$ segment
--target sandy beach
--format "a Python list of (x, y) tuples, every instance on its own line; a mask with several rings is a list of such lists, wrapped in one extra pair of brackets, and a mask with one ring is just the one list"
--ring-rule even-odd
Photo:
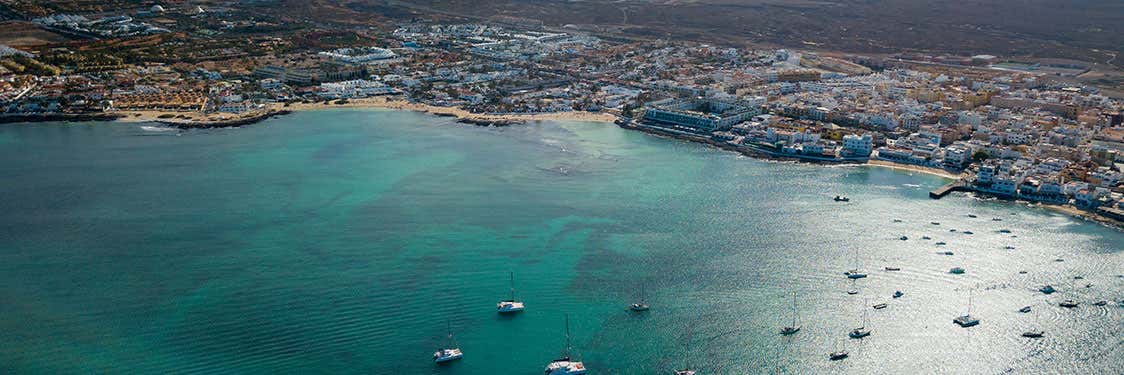
[(524, 114), (490, 114), (472, 113), (458, 107), (443, 107), (406, 101), (392, 97), (375, 97), (371, 98), (352, 99), (342, 104), (327, 104), (323, 102), (311, 103), (292, 103), (287, 106), (277, 105), (276, 109), (286, 109), (295, 111), (306, 110), (319, 110), (337, 108), (378, 108), (406, 110), (428, 113), (443, 116), (453, 116), (459, 119), (482, 121), (515, 122), (556, 120), (567, 121), (589, 121), (612, 122), (617, 118), (609, 113), (576, 111)]
[(865, 165), (888, 168), (913, 172), (928, 174), (949, 179), (958, 179), (961, 177), (950, 172), (942, 169), (911, 165), (899, 164), (883, 160), (870, 159)]

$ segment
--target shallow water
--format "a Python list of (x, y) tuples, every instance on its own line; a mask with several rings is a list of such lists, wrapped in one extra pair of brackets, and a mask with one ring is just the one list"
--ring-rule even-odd
[[(934, 202), (926, 193), (946, 181), (936, 177), (870, 167), (826, 167), (759, 161), (695, 144), (649, 136), (600, 123), (548, 122), (499, 129), (474, 127), (416, 113), (374, 110), (303, 112), (238, 129), (151, 133), (134, 124), (45, 124), (0, 126), (0, 318), (0, 373), (113, 373), (220, 372), (472, 374), (539, 372), (564, 347), (563, 315), (570, 315), (574, 352), (595, 373), (657, 373), (690, 364), (706, 373), (789, 372), (1049, 372), (1120, 373), (1124, 365), (1124, 315), (1118, 301), (1124, 299), (1124, 233), (1039, 209), (957, 195)], [(441, 342), (450, 321), (465, 359), (443, 366), (432, 365), (430, 355)], [(528, 311), (509, 317), (495, 315), (495, 302), (508, 294), (507, 272), (515, 271), (517, 293)], [(790, 318), (791, 292), (797, 292), (802, 331), (786, 338), (776, 333)], [(864, 308), (873, 334), (861, 342), (845, 335), (860, 323)], [(950, 322), (969, 307), (982, 324), (965, 330)], [(844, 271), (858, 267), (871, 275), (854, 283), (861, 293), (852, 297)], [(626, 305), (644, 296), (653, 308), (644, 314), (629, 313)], [(844, 361), (828, 362), (826, 353), (844, 344), (852, 355)], [(1036, 324), (1046, 331), (1045, 339), (1026, 339), (1018, 335)], [(1083, 304), (1067, 310), (1056, 303), (1070, 297)], [(1045, 282), (1061, 291), (1048, 296), (1036, 291)], [(851, 196), (849, 204), (831, 201), (837, 193)], [(1038, 313), (1022, 314), (1015, 311), (1028, 304)], [(947, 272), (958, 265), (968, 271), (961, 276)], [(887, 309), (871, 310), (869, 305), (888, 301)]]

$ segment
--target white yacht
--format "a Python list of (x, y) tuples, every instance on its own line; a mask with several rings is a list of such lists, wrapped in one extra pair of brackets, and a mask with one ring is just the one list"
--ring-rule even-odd
[(525, 307), (523, 302), (515, 300), (514, 276), (512, 271), (510, 274), (511, 289), (511, 298), (507, 300), (503, 300), (497, 303), (497, 313), (510, 313), (523, 311)]
[(793, 334), (797, 332), (801, 329), (801, 325), (797, 324), (797, 319), (796, 296), (795, 292), (791, 295), (793, 296), (792, 315), (792, 321), (791, 325), (783, 327), (779, 332), (783, 335), (789, 335)]
[(433, 358), (436, 363), (442, 363), (460, 359), (463, 357), (463, 353), (455, 341), (451, 328), (451, 323), (449, 323), (449, 327), (447, 339), (447, 348), (438, 349), (433, 355)]
[(570, 337), (568, 321), (568, 314), (565, 319), (566, 335), (566, 347), (562, 357), (554, 360), (546, 366), (544, 375), (571, 375), (586, 374), (586, 369), (581, 361), (572, 360), (569, 354), (571, 348), (570, 343)]

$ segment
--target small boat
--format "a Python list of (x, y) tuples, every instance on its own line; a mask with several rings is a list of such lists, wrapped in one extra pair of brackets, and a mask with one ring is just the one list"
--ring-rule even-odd
[(439, 349), (433, 354), (434, 363), (442, 363), (460, 359), (463, 357), (463, 353), (456, 343), (451, 328), (451, 322), (449, 322), (448, 328), (447, 343), (448, 347)]
[(463, 357), (463, 352), (458, 348), (453, 348), (449, 349), (440, 349), (435, 352), (433, 356), (435, 363), (442, 363), (460, 359)]
[(1078, 307), (1079, 303), (1076, 301), (1069, 299), (1068, 299), (1060, 302), (1059, 301), (1059, 306), (1069, 308), (1073, 308)]
[(856, 279), (863, 278), (867, 277), (867, 274), (859, 272), (856, 270), (852, 271), (850, 271), (846, 273), (847, 277), (851, 279)]
[(880, 303), (872, 306), (875, 309), (883, 309), (889, 306), (888, 305), (887, 303)]
[(1082, 280), (1083, 278), (1083, 276), (1074, 276), (1074, 280)]
[(674, 373), (676, 375), (695, 375), (697, 371), (689, 369), (690, 365), (689, 366), (690, 341), (688, 340), (685, 345), (685, 353), (687, 353), (687, 365), (684, 369), (680, 370), (675, 370)]
[[(1026, 331), (1022, 335), (1023, 337), (1032, 338), (1040, 338), (1044, 336), (1044, 331), (1040, 329), (1034, 329)], [(1038, 324), (1038, 315), (1036, 311), (1035, 318), (1037, 326)]]
[(856, 328), (849, 332), (848, 336), (853, 339), (860, 339), (868, 336), (872, 333), (870, 329), (866, 328), (867, 322), (867, 314), (866, 309), (863, 309), (862, 325)]
[(969, 294), (968, 312), (964, 315), (954, 318), (953, 322), (965, 328), (974, 326), (980, 323), (979, 319), (971, 316), (970, 314), (972, 303), (971, 290)]
[(965, 273), (965, 269), (961, 267), (955, 267), (951, 269), (950, 269), (949, 273), (954, 274), (961, 274)]
[(899, 298), (903, 296), (905, 294), (899, 290), (897, 292), (896, 290), (892, 296), (892, 298)]
[(934, 243), (939, 246), (943, 246), (946, 245), (946, 242), (941, 241)]
[(1055, 292), (1057, 290), (1051, 285), (1046, 285), (1044, 286), (1039, 288), (1039, 291), (1045, 294), (1051, 294)]
[(964, 231), (961, 233), (969, 235), (975, 234), (971, 231)]
[(949, 232), (957, 232), (957, 229), (949, 229)]
[(1002, 221), (1002, 218), (1001, 218), (995, 217), (997, 218), (992, 218), (992, 221)]
[(903, 221), (900, 219), (893, 219), (893, 222), (896, 223), (900, 223)]
[(852, 295), (858, 294), (859, 292), (856, 287), (856, 279), (851, 279), (851, 285), (850, 289), (847, 290), (847, 294)]
[(928, 236), (923, 236), (922, 239), (925, 240), (929, 240), (932, 238)]
[(513, 272), (510, 273), (511, 291), (511, 298), (507, 300), (503, 300), (497, 303), (497, 312), (502, 314), (505, 313), (510, 313), (523, 311), (525, 307), (523, 302), (517, 301), (515, 297), (514, 279)]
[(898, 267), (892, 267), (888, 266), (884, 268), (886, 272), (887, 271), (899, 271), (902, 269)]
[(1007, 250), (1011, 250), (1015, 249), (1015, 247), (1008, 245), (1003, 248)]
[(934, 221), (929, 224), (936, 225), (940, 225), (940, 223), (935, 221)]
[(1002, 233), (1010, 233), (1012, 232), (1008, 229), (1001, 229), (997, 232)]
[(973, 214), (968, 214), (967, 217), (972, 218), (977, 218), (977, 215)]
[(946, 251), (942, 252), (938, 252), (937, 254), (945, 255), (950, 256), (954, 255), (954, 252), (950, 251)]
[(779, 332), (783, 335), (790, 335), (795, 333), (799, 331), (801, 327), (797, 322), (797, 317), (798, 317), (796, 305), (796, 296), (795, 292), (791, 295), (793, 296), (792, 315), (792, 321), (791, 325), (783, 327)]
[(1021, 313), (1027, 313), (1031, 311), (1031, 306), (1026, 306), (1018, 310)]
[(835, 202), (848, 202), (851, 200), (847, 197), (838, 195), (833, 198)]
[(962, 327), (969, 327), (974, 326), (979, 324), (979, 320), (969, 315), (965, 315), (957, 317), (952, 321)]
[(828, 358), (833, 361), (841, 360), (848, 357), (849, 353), (844, 349), (839, 349), (838, 345), (838, 341), (836, 341), (836, 345), (835, 350), (828, 354)]
[(1055, 261), (1056, 262), (1064, 262), (1064, 259), (1060, 258), (1056, 258)]
[(572, 360), (569, 354), (571, 349), (569, 328), (568, 321), (568, 315), (566, 315), (566, 346), (562, 357), (552, 361), (546, 366), (544, 375), (573, 375), (586, 374), (586, 369), (581, 361), (576, 361)]
[(1024, 270), (1021, 270), (1017, 273), (1022, 274), (1027, 274), (1028, 272)]
[(908, 240), (908, 237), (903, 235), (904, 236), (899, 237), (900, 240), (904, 241)]
[(646, 302), (643, 296), (643, 287), (641, 290), (641, 297), (639, 301), (630, 305), (629, 308), (632, 311), (637, 312), (641, 312), (649, 310), (649, 306)]
[(1096, 302), (1092, 305), (1097, 306), (1105, 306), (1107, 305), (1107, 301), (1103, 300), (1101, 300)]
[(848, 336), (854, 339), (860, 339), (870, 335), (872, 332), (864, 327), (858, 327), (849, 332)]

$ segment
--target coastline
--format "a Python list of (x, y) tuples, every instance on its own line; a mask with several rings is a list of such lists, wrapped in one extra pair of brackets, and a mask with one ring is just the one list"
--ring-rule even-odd
[[(154, 123), (182, 129), (233, 127), (252, 124), (298, 111), (328, 110), (341, 108), (405, 110), (429, 114), (440, 117), (456, 117), (458, 122), (482, 126), (508, 126), (534, 121), (581, 121), (614, 123), (623, 128), (660, 136), (704, 144), (757, 159), (768, 160), (791, 161), (799, 163), (823, 165), (849, 165), (884, 168), (925, 174), (951, 180), (960, 180), (961, 176), (953, 174), (947, 170), (875, 159), (863, 161), (846, 160), (834, 161), (784, 157), (745, 147), (739, 147), (700, 136), (665, 132), (620, 122), (617, 116), (603, 112), (584, 112), (576, 111), (522, 114), (490, 114), (472, 113), (458, 107), (443, 107), (406, 101), (393, 97), (381, 97), (354, 99), (336, 105), (331, 102), (274, 104), (261, 111), (255, 111), (239, 116), (215, 114), (205, 115), (196, 112), (140, 111), (104, 112), (77, 114), (0, 115), (0, 123), (35, 122), (61, 122), (110, 121), (126, 123)], [(1072, 205), (1059, 205), (1040, 202), (1026, 202), (1033, 206), (1040, 207), (1073, 217), (1124, 230), (1124, 222), (1089, 211), (1082, 210)], [(1001, 197), (971, 189), (970, 193), (984, 195), (1017, 203), (1022, 201)], [(206, 116), (204, 121), (194, 120), (198, 115)]]
[(411, 102), (393, 97), (382, 96), (373, 98), (350, 99), (346, 103), (334, 104), (321, 102), (311, 103), (292, 103), (287, 106), (278, 104), (273, 108), (278, 110), (283, 109), (295, 111), (332, 109), (339, 108), (371, 108), (405, 110), (426, 113), (443, 117), (455, 117), (462, 122), (480, 125), (505, 126), (524, 123), (531, 121), (583, 121), (612, 122), (616, 120), (616, 116), (602, 112), (586, 112), (576, 111), (518, 114), (497, 114), (473, 113), (458, 107), (444, 107), (415, 102)]
[(912, 165), (895, 163), (883, 160), (870, 159), (865, 165), (906, 171), (926, 174), (953, 180), (957, 180), (961, 177), (959, 175), (955, 175), (948, 171), (942, 169)]

